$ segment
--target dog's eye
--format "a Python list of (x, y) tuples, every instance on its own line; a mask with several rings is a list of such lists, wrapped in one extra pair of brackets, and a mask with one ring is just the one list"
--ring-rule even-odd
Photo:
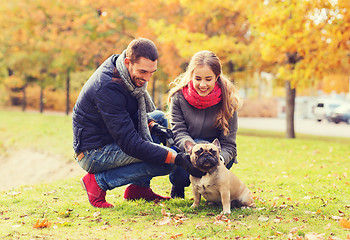
[(211, 149), (209, 150), (212, 155), (216, 155), (217, 153), (217, 151)]
[(201, 147), (200, 149), (196, 151), (196, 155), (199, 155), (203, 153), (203, 149)]

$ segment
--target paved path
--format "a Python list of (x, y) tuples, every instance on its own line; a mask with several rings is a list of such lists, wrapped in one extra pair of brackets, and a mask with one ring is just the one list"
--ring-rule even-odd
[[(319, 122), (309, 119), (295, 119), (295, 132), (299, 133), (322, 136), (326, 136), (343, 137), (350, 138), (350, 124), (340, 123), (341, 124), (330, 123), (325, 121)], [(238, 120), (239, 128), (270, 130), (284, 132), (286, 131), (286, 120), (283, 118), (239, 118)]]

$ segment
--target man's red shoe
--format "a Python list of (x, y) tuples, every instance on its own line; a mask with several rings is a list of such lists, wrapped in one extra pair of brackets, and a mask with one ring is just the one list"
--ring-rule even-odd
[(88, 174), (84, 176), (81, 180), (81, 184), (84, 190), (85, 189), (86, 190), (90, 204), (95, 207), (100, 208), (109, 208), (114, 207), (113, 205), (107, 202), (106, 202), (105, 198), (106, 194), (106, 191), (103, 191), (98, 185), (95, 178), (94, 174), (88, 173)]
[(154, 193), (150, 187), (143, 187), (132, 184), (130, 184), (125, 190), (124, 195), (124, 199), (129, 200), (145, 199), (145, 200), (150, 201), (157, 200), (155, 199), (162, 200), (168, 200), (172, 198), (168, 197), (164, 197)]

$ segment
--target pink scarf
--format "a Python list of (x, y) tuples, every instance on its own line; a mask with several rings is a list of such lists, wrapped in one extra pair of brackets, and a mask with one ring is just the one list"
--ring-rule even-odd
[(213, 90), (206, 96), (200, 96), (195, 89), (193, 85), (193, 81), (191, 80), (182, 90), (184, 97), (188, 102), (191, 105), (199, 109), (203, 109), (208, 108), (217, 104), (221, 101), (222, 97), (221, 96), (221, 89), (218, 83), (219, 82), (216, 82)]

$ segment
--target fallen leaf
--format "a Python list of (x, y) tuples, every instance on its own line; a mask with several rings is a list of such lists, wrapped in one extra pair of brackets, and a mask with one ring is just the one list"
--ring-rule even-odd
[(277, 231), (273, 234), (276, 236), (282, 236), (284, 234), (281, 232)]
[(279, 219), (274, 219), (274, 221), (272, 222), (276, 223), (280, 223), (282, 221)]
[(342, 226), (344, 228), (350, 229), (350, 221), (347, 220), (343, 218), (342, 217), (339, 221), (340, 226)]
[(166, 212), (164, 208), (161, 209), (161, 214), (164, 216), (170, 216), (170, 213)]
[(223, 214), (219, 214), (221, 215), (217, 215), (217, 216), (213, 218), (215, 219), (214, 224), (219, 224), (230, 223), (230, 219), (225, 215)]
[(95, 212), (94, 214), (93, 212), (93, 217), (97, 217), (101, 215), (101, 212)]
[(165, 225), (169, 223), (170, 223), (171, 219), (170, 217), (164, 217), (161, 221), (160, 220), (158, 224), (161, 225)]
[(41, 223), (38, 219), (35, 225), (34, 224), (33, 228), (46, 228), (50, 226), (52, 224), (50, 223), (49, 223), (47, 219), (44, 219)]
[(7, 195), (17, 196), (17, 195), (21, 194), (21, 192), (11, 191), (12, 192), (8, 192)]
[(265, 216), (261, 216), (258, 218), (258, 222), (259, 221), (265, 222), (269, 220), (269, 217)]
[(310, 233), (306, 233), (305, 235), (305, 239), (310, 240), (322, 240), (324, 235), (326, 234), (322, 233), (324, 234)]
[(201, 224), (197, 224), (195, 228), (196, 229), (204, 229), (204, 226), (200, 223)]
[(61, 216), (60, 217), (68, 218), (70, 216), (71, 212), (72, 211), (67, 210), (66, 212), (61, 212), (57, 214)]
[(108, 227), (112, 227), (108, 225), (103, 225), (105, 226), (101, 226), (98, 230), (97, 228), (97, 231), (106, 230), (107, 230)]
[(151, 215), (152, 214), (140, 211), (140, 215), (143, 216)]
[(183, 233), (178, 233), (180, 234), (176, 234), (172, 236), (171, 235), (171, 239), (174, 239), (179, 237), (183, 235)]

